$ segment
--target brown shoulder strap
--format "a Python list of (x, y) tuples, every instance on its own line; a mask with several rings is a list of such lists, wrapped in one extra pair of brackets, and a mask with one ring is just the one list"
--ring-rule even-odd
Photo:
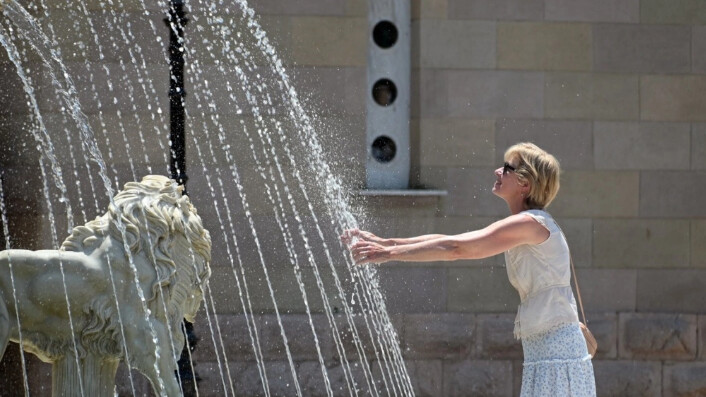
[(568, 241), (563, 231), (556, 221), (553, 221), (557, 226), (562, 234), (567, 244), (567, 247), (569, 251), (570, 259), (570, 264), (577, 295), (579, 306), (583, 320), (583, 324), (587, 325), (587, 322), (582, 302), (580, 290), (577, 278), (574, 264), (570, 249), (568, 246)]

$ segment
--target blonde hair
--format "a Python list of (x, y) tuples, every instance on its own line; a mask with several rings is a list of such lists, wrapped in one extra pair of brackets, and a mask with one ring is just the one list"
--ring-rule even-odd
[(518, 160), (515, 172), (520, 180), (529, 182), (530, 190), (525, 202), (529, 209), (543, 209), (547, 207), (557, 195), (560, 185), (560, 167), (559, 163), (555, 157), (532, 143), (518, 143), (507, 149), (504, 156), (505, 161)]

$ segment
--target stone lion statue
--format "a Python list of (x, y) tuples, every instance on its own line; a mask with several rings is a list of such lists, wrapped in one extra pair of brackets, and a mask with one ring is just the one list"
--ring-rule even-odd
[[(210, 275), (210, 237), (195, 209), (175, 181), (162, 176), (147, 176), (140, 182), (130, 182), (115, 196), (106, 213), (85, 225), (76, 227), (59, 249), (38, 251), (10, 250), (0, 252), (0, 359), (10, 340), (22, 343), (24, 349), (53, 364), (53, 395), (113, 395), (117, 367), (120, 361), (126, 361), (148, 378), (157, 394), (172, 396), (181, 394), (175, 374), (176, 361), (185, 342), (181, 327), (183, 317), (192, 322), (200, 306), (204, 287)], [(75, 381), (76, 370), (82, 379)]]

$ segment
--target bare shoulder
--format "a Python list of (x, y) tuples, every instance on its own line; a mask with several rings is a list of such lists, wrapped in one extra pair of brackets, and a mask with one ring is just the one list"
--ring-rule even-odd
[(491, 225), (497, 228), (514, 234), (521, 235), (522, 239), (525, 244), (538, 244), (543, 242), (549, 238), (550, 234), (549, 230), (543, 225), (537, 221), (534, 217), (524, 213), (511, 215)]

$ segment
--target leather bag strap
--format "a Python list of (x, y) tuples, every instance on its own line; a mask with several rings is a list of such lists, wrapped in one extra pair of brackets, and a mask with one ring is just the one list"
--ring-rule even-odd
[(579, 305), (584, 324), (587, 325), (587, 322), (582, 302), (580, 290), (579, 285), (577, 278), (574, 264), (570, 249), (568, 245), (568, 241), (563, 231), (556, 221), (554, 221), (555, 224), (559, 229), (566, 242), (570, 257), (570, 264), (577, 295)]

